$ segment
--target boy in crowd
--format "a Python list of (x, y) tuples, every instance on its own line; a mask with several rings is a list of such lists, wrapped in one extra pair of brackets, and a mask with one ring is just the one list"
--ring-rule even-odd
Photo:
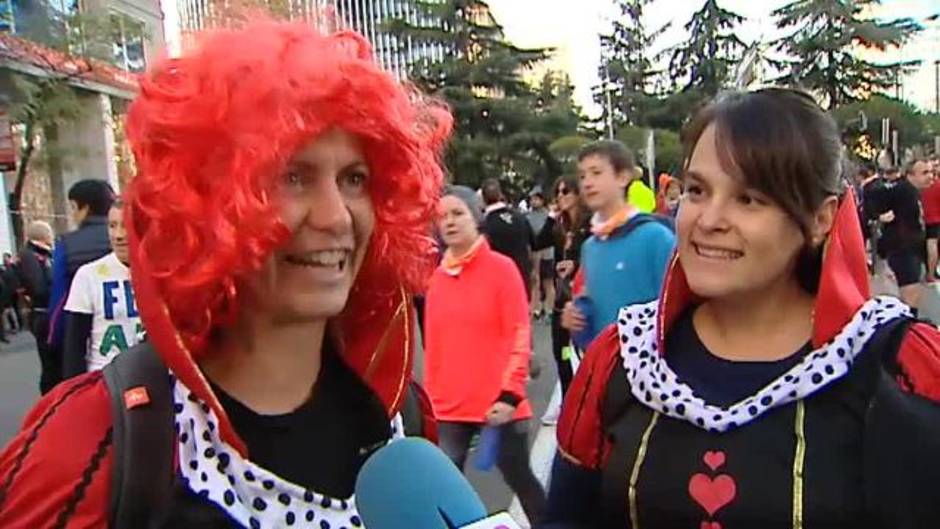
[(90, 371), (102, 369), (119, 354), (136, 344), (141, 330), (141, 326), (130, 278), (128, 242), (123, 219), (123, 204), (121, 200), (115, 200), (108, 214), (108, 232), (112, 252), (79, 268), (74, 277), (65, 307), (64, 378), (69, 378)]
[(57, 379), (49, 381), (54, 385), (62, 380), (65, 328), (64, 307), (75, 275), (80, 267), (104, 256), (111, 252), (107, 228), (109, 211), (114, 198), (113, 188), (106, 181), (98, 179), (86, 179), (77, 182), (69, 189), (68, 196), (73, 224), (79, 226), (73, 231), (65, 234), (56, 241), (52, 258), (52, 281), (48, 299), (48, 343), (55, 366)]
[(896, 168), (888, 169), (885, 174), (885, 188), (876, 204), (878, 217), (883, 226), (881, 237), (878, 242), (878, 254), (886, 259), (897, 280), (901, 299), (911, 307), (917, 307), (921, 297), (924, 264), (925, 242), (926, 237), (920, 193), (930, 185), (930, 178), (926, 171), (919, 170), (922, 162), (915, 162), (909, 165), (904, 175)]
[(675, 236), (670, 228), (625, 201), (626, 191), (636, 173), (633, 155), (621, 142), (604, 140), (586, 145), (579, 154), (578, 166), (581, 195), (594, 214), (592, 236), (583, 245), (581, 255), (581, 268), (584, 278), (585, 291), (580, 298), (566, 304), (562, 317), (562, 325), (573, 332), (592, 338), (608, 325), (614, 322), (621, 307), (632, 304), (654, 300), (658, 297), (663, 279), (675, 245)]
[(636, 166), (632, 172), (631, 179), (628, 183), (626, 193), (627, 203), (633, 206), (641, 213), (653, 213), (656, 208), (656, 194), (647, 184), (648, 172), (643, 166)]
[(532, 259), (531, 250), (533, 243), (534, 235), (525, 215), (510, 206), (506, 201), (498, 180), (490, 178), (482, 182), (481, 193), (485, 207), (485, 214), (482, 226), (482, 232), (487, 238), (492, 249), (512, 259), (518, 269), (529, 294), (531, 286)]

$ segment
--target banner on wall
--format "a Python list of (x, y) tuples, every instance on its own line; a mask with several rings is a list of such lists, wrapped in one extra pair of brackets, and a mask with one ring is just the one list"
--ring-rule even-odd
[(14, 140), (12, 129), (12, 125), (9, 114), (6, 108), (0, 107), (0, 171), (10, 171), (16, 169), (16, 144)]

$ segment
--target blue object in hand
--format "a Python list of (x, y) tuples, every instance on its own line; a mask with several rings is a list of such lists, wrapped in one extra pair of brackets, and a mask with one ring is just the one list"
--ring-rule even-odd
[(464, 527), (487, 517), (486, 509), (471, 485), (447, 456), (428, 441), (416, 438), (407, 438), (392, 442), (372, 455), (362, 467), (355, 485), (355, 502), (364, 526), (370, 529), (452, 529)]
[(473, 462), (474, 467), (481, 471), (488, 471), (494, 466), (498, 459), (501, 433), (500, 426), (487, 426), (483, 427)]
[(585, 321), (584, 327), (579, 331), (570, 333), (572, 340), (577, 347), (582, 350), (586, 350), (595, 337), (594, 321), (595, 317), (594, 305), (591, 299), (586, 296), (579, 296), (573, 300), (574, 305), (582, 315)]

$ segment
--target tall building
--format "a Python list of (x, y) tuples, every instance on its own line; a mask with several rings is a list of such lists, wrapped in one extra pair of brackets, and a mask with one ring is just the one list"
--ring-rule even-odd
[(401, 78), (407, 77), (408, 65), (419, 59), (443, 60), (444, 50), (437, 46), (414, 42), (409, 38), (401, 39), (383, 30), (384, 21), (395, 18), (404, 19), (413, 24), (419, 23), (419, 14), (410, 0), (332, 0), (337, 12), (343, 20), (352, 28), (366, 36), (373, 45), (378, 61), (388, 70), (394, 72)]
[[(413, 24), (421, 23), (420, 16), (412, 0), (286, 0), (286, 8), (292, 18), (352, 29), (364, 35), (372, 44), (377, 61), (386, 69), (400, 78), (407, 77), (408, 65), (416, 60), (426, 58), (437, 60), (443, 59), (444, 50), (438, 46), (413, 42), (410, 38), (400, 39), (384, 30), (383, 25), (389, 19), (402, 18)], [(225, 0), (177, 0), (178, 23), (183, 45), (187, 45), (192, 34), (201, 30), (217, 26), (224, 15), (221, 10), (232, 4)]]

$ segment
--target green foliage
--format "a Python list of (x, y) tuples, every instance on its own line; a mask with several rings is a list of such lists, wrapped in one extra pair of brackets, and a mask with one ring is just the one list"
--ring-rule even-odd
[[(936, 124), (936, 120), (929, 116), (922, 113), (915, 107), (909, 103), (881, 95), (875, 95), (868, 99), (847, 104), (833, 110), (833, 114), (843, 131), (846, 142), (850, 145), (854, 145), (862, 135), (866, 134), (880, 144), (882, 119), (889, 118), (891, 123), (892, 130), (899, 130), (899, 144), (908, 146), (923, 143), (931, 143), (933, 136), (931, 130)], [(865, 132), (859, 130), (859, 112), (864, 113), (868, 126)]]
[(773, 63), (785, 72), (783, 79), (825, 96), (827, 105), (832, 108), (865, 98), (870, 94), (886, 90), (896, 83), (899, 75), (915, 65), (917, 61), (897, 62), (880, 64), (860, 58), (858, 48), (881, 50), (900, 47), (923, 28), (909, 18), (886, 20), (863, 18), (863, 12), (880, 3), (880, 0), (796, 0), (774, 11), (778, 27), (791, 33), (775, 42), (775, 48), (789, 57)]
[(581, 118), (572, 100), (573, 88), (568, 78), (547, 73), (536, 86), (531, 86), (524, 77), (531, 68), (550, 56), (551, 49), (521, 49), (507, 42), (501, 27), (492, 17), (485, 2), (474, 0), (447, 0), (440, 2), (417, 1), (423, 23), (417, 24), (401, 19), (386, 20), (385, 28), (398, 38), (410, 38), (412, 42), (428, 44), (443, 50), (444, 61), (437, 61), (432, 57), (418, 59), (411, 66), (411, 78), (421, 89), (448, 101), (455, 119), (455, 132), (444, 159), (454, 182), (477, 187), (484, 178), (499, 177), (510, 193), (523, 191), (532, 185), (550, 182), (565, 170), (566, 160), (556, 155), (550, 147), (558, 138), (576, 135)]
[[(24, 186), (31, 164), (38, 164), (48, 167), (52, 173), (59, 170), (67, 157), (84, 153), (67, 151), (56, 141), (60, 125), (73, 122), (81, 116), (83, 109), (77, 90), (73, 85), (78, 78), (89, 73), (99, 61), (113, 63), (117, 58), (114, 52), (115, 35), (121, 20), (106, 10), (64, 13), (46, 1), (39, 1), (17, 27), (17, 36), (31, 40), (45, 47), (75, 58), (92, 60), (75, 61), (76, 69), (65, 73), (57, 63), (35, 64), (42, 71), (41, 75), (30, 76), (19, 74), (12, 74), (14, 92), (11, 107), (11, 118), (24, 125), (23, 143), (20, 148), (16, 178), (9, 205), (12, 216), (14, 233), (18, 242), (23, 240), (22, 218), (19, 214)], [(123, 30), (126, 37), (130, 31), (140, 31), (140, 37), (147, 38), (142, 27), (135, 29), (126, 25)], [(37, 147), (42, 143), (41, 156), (37, 157)]]
[(616, 128), (623, 124), (644, 126), (648, 124), (647, 115), (658, 106), (658, 100), (652, 90), (653, 78), (661, 72), (653, 68), (653, 62), (658, 58), (650, 54), (650, 48), (657, 38), (668, 28), (669, 23), (653, 31), (646, 30), (643, 19), (644, 8), (653, 0), (618, 0), (617, 5), (620, 15), (614, 22), (611, 33), (600, 36), (602, 51), (602, 62), (599, 73), (603, 84), (595, 90), (595, 101), (604, 107), (603, 122), (607, 121), (610, 113)]
[[(725, 86), (735, 65), (743, 56), (747, 45), (733, 32), (743, 17), (721, 8), (715, 0), (706, 0), (685, 27), (690, 33), (689, 40), (670, 50), (668, 72), (658, 72), (653, 63), (661, 58), (650, 53), (650, 48), (668, 25), (649, 32), (643, 25), (643, 13), (650, 0), (617, 0), (621, 16), (615, 21), (610, 35), (602, 35), (602, 63), (600, 75), (611, 92), (610, 106), (615, 131), (637, 151), (644, 149), (646, 144), (633, 136), (642, 132), (636, 127), (652, 128), (657, 146), (657, 164), (663, 170), (671, 170), (679, 164), (681, 156), (677, 134), (687, 119)], [(664, 73), (668, 73), (670, 92), (664, 93), (653, 91), (653, 80)], [(607, 120), (608, 108), (605, 87), (601, 86), (594, 97), (604, 108), (603, 120)]]
[[(683, 153), (679, 134), (671, 130), (654, 129), (654, 143), (656, 167), (654, 167), (654, 174), (665, 172), (672, 174), (677, 174), (681, 168)], [(639, 162), (645, 165), (647, 144), (647, 129), (628, 125), (619, 129), (616, 138), (632, 150)]]
[(669, 64), (669, 72), (672, 83), (683, 91), (695, 90), (700, 98), (707, 99), (714, 97), (722, 88), (728, 84), (729, 78), (735, 67), (743, 58), (747, 45), (733, 32), (746, 18), (720, 7), (716, 0), (706, 0), (700, 10), (694, 13), (685, 27), (689, 34), (689, 39), (674, 49)]
[(16, 103), (12, 106), (11, 115), (15, 121), (26, 123), (31, 122), (40, 129), (48, 125), (71, 121), (77, 119), (82, 111), (82, 106), (75, 91), (67, 84), (57, 79), (40, 78), (18, 74), (13, 75), (14, 86), (19, 96)]
[(933, 142), (933, 138), (940, 135), (940, 113), (934, 112), (932, 113), (924, 114), (922, 117), (925, 135), (927, 136), (926, 140), (931, 143)]

